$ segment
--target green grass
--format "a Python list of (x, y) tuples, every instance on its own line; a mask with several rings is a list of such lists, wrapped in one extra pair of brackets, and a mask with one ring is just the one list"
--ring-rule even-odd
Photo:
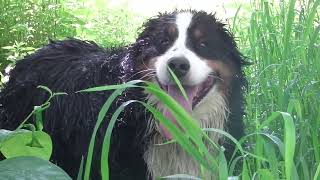
[[(285, 179), (320, 180), (320, 174), (320, 43), (320, 0), (299, 1), (291, 0), (278, 2), (261, 0), (255, 0), (248, 6), (239, 7), (237, 13), (234, 18), (230, 20), (230, 28), (235, 36), (241, 51), (253, 64), (245, 69), (249, 82), (249, 88), (246, 97), (247, 103), (245, 121), (247, 135), (240, 142), (236, 142), (243, 156), (227, 163), (221, 153), (214, 155), (210, 154), (204, 145), (203, 138), (207, 136), (203, 131), (195, 126), (188, 115), (168, 97), (152, 85), (148, 85), (149, 90), (158, 95), (180, 120), (181, 125), (188, 131), (188, 136), (185, 136), (159, 113), (150, 106), (145, 105), (147, 109), (154, 113), (171, 131), (177, 142), (192, 156), (198, 161), (203, 171), (220, 174), (221, 180), (227, 176), (238, 176), (245, 180), (250, 179)], [(73, 21), (43, 28), (44, 24), (37, 25), (35, 33), (27, 28), (21, 29), (27, 20), (14, 20), (6, 17), (18, 15), (22, 17), (23, 12), (19, 8), (25, 9), (30, 7), (27, 2), (9, 1), (5, 2), (16, 3), (9, 11), (5, 3), (0, 4), (0, 14), (1, 22), (11, 25), (5, 27), (20, 27), (10, 33), (0, 27), (0, 46), (5, 47), (0, 52), (0, 61), (2, 68), (9, 63), (8, 56), (15, 52), (24, 53), (21, 45), (11, 49), (16, 43), (23, 43), (22, 47), (39, 47), (49, 37), (60, 38), (64, 36), (62, 27), (80, 27), (75, 31), (68, 31), (70, 35), (96, 41), (105, 46), (124, 44), (132, 42), (136, 35), (137, 28), (141, 23), (141, 19), (135, 19), (134, 15), (124, 10), (112, 10), (97, 7), (91, 10), (86, 7), (84, 2), (66, 1), (44, 2), (57, 4), (56, 9), (45, 12), (41, 11), (42, 15), (34, 15), (34, 21), (39, 21), (55, 14), (57, 18), (68, 17)], [(94, 148), (94, 135), (89, 148), (89, 159), (84, 164), (83, 172), (86, 180), (89, 176), (90, 156)], [(109, 127), (103, 146), (104, 158), (108, 158), (109, 141), (113, 126)], [(108, 109), (108, 105), (113, 99), (109, 99), (100, 112), (96, 127), (97, 129)], [(128, 86), (111, 86), (106, 89), (115, 89), (134, 88), (133, 84)], [(225, 132), (214, 129), (207, 130), (218, 132), (230, 138)], [(243, 167), (240, 173), (234, 170), (239, 164)], [(113, 120), (126, 104), (124, 104), (114, 115)], [(101, 167), (108, 168), (108, 164), (102, 161)], [(108, 178), (108, 171), (104, 171), (103, 178)], [(28, 39), (28, 33), (32, 34), (34, 38)], [(113, 96), (117, 96), (122, 90), (118, 90)], [(113, 19), (118, 19), (114, 24), (110, 24)], [(126, 28), (129, 22), (132, 29)], [(142, 103), (131, 101), (127, 103)], [(221, 152), (216, 146), (211, 146)], [(48, 5), (43, 4), (45, 10)], [(103, 90), (98, 88), (92, 90)]]
[[(254, 64), (246, 69), (250, 85), (247, 97), (246, 118), (247, 134), (255, 134), (248, 138), (252, 152), (267, 160), (252, 159), (249, 165), (252, 177), (256, 172), (262, 176), (271, 176), (275, 179), (320, 179), (316, 174), (319, 163), (320, 148), (319, 139), (320, 116), (319, 115), (320, 109), (318, 105), (320, 101), (320, 61), (319, 8), (320, 1), (297, 1), (291, 0), (287, 3), (275, 3), (264, 1), (256, 1), (248, 17), (235, 17), (239, 20), (234, 20), (233, 29), (238, 40), (238, 44), (241, 50)], [(280, 116), (274, 115), (278, 111), (287, 113), (281, 113), (283, 120), (279, 119)], [(265, 134), (278, 139), (266, 138)]]

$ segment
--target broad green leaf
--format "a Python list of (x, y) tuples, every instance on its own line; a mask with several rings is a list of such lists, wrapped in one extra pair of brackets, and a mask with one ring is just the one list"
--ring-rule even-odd
[(7, 158), (10, 158), (20, 156), (33, 156), (41, 158), (47, 160), (49, 160), (50, 157), (52, 152), (52, 142), (50, 136), (44, 132), (40, 131), (21, 131), (19, 132), (12, 132), (10, 136), (2, 141), (0, 150), (3, 155)]
[(62, 169), (48, 161), (35, 157), (16, 157), (8, 159), (1, 161), (0, 162), (0, 179), (17, 180), (67, 180), (71, 180), (71, 178)]
[(0, 129), (0, 150), (2, 145), (2, 144), (7, 140), (15, 135), (15, 134), (20, 133), (26, 132), (30, 132), (31, 131), (21, 129), (21, 130), (16, 131), (12, 131), (4, 129)]

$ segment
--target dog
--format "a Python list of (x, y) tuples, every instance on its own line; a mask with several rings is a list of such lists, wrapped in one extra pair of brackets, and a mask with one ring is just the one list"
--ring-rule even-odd
[[(71, 39), (51, 42), (34, 53), (17, 62), (15, 67), (10, 73), (10, 79), (0, 93), (0, 128), (14, 130), (32, 110), (34, 106), (42, 105), (50, 95), (46, 92), (36, 87), (40, 85), (46, 86), (54, 92), (65, 92), (69, 95), (54, 97), (49, 108), (44, 113), (44, 129), (52, 138), (54, 147), (51, 161), (55, 163), (62, 168), (74, 179), (77, 175), (82, 155), (86, 156), (90, 139), (100, 108), (112, 92), (106, 91), (87, 93), (74, 93), (77, 91), (91, 87), (115, 84), (120, 84), (137, 79), (143, 79), (157, 84), (180, 104), (196, 119), (201, 128), (218, 128), (228, 132), (237, 139), (241, 138), (244, 133), (243, 117), (244, 113), (244, 95), (247, 84), (243, 68), (248, 63), (239, 51), (232, 35), (220, 21), (212, 14), (201, 11), (187, 10), (177, 10), (157, 15), (144, 23), (142, 29), (135, 42), (127, 46), (118, 48), (102, 48), (93, 42)], [(170, 132), (160, 123), (141, 105), (133, 103), (127, 107), (118, 119), (113, 130), (109, 155), (110, 179), (155, 179), (162, 176), (177, 174), (188, 174), (201, 177), (199, 165), (175, 143), (160, 145), (155, 145), (172, 139)], [(175, 124), (176, 120), (153, 95), (140, 88), (129, 88), (114, 101), (105, 118), (104, 122), (97, 133), (93, 163), (92, 179), (99, 179), (101, 145), (105, 131), (113, 112), (123, 103), (133, 99), (143, 101), (153, 105)], [(216, 133), (209, 133), (209, 137), (215, 142), (219, 143), (225, 147), (227, 156), (233, 153), (233, 145), (220, 135)], [(179, 89), (172, 79), (167, 67), (171, 69), (179, 80), (184, 88), (189, 100), (185, 100)], [(207, 179), (215, 179), (208, 175)]]

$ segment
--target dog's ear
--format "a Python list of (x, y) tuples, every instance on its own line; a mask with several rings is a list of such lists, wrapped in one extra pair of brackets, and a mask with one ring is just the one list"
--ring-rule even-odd
[(154, 44), (147, 38), (143, 39), (139, 39), (134, 43), (133, 43), (129, 49), (130, 49), (130, 53), (133, 60), (135, 69), (136, 71), (140, 71), (145, 69), (148, 68), (149, 62), (150, 60), (158, 55), (158, 52)]
[(132, 46), (133, 49), (135, 53), (135, 60), (139, 62), (140, 61), (147, 61), (151, 59), (153, 57), (157, 56), (158, 52), (155, 46), (149, 38), (145, 38), (143, 39), (138, 39)]

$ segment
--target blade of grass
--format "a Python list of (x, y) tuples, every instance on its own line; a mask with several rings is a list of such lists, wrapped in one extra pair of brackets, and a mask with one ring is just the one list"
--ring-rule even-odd
[(84, 158), (82, 155), (80, 165), (77, 177), (77, 180), (82, 180), (83, 174), (84, 162)]
[(319, 177), (320, 173), (320, 162), (317, 167), (316, 172), (313, 178), (313, 180), (319, 180), (320, 175)]
[(216, 161), (210, 154), (207, 148), (203, 142), (202, 137), (203, 134), (201, 129), (197, 123), (193, 119), (190, 115), (190, 114), (186, 112), (184, 108), (174, 100), (174, 99), (159, 88), (149, 83), (146, 89), (148, 91), (157, 97), (170, 111), (177, 121), (180, 127), (186, 130), (190, 136), (188, 136), (192, 139), (193, 143), (195, 143), (208, 159), (212, 164), (213, 162), (216, 167), (217, 167)]
[(117, 85), (107, 85), (95, 87), (82, 90), (77, 91), (76, 93), (87, 92), (95, 92), (111, 90), (120, 89), (129, 88), (140, 87), (142, 87), (135, 84), (141, 83), (145, 83), (145, 81), (141, 80), (132, 80), (134, 81), (129, 81), (129, 82)]
[(285, 59), (289, 58), (288, 57), (288, 51), (290, 48), (290, 38), (293, 25), (294, 18), (295, 14), (295, 9), (296, 0), (289, 0), (289, 5), (287, 13), (286, 20), (284, 36), (284, 40), (283, 45), (284, 43), (284, 51)]
[(161, 114), (161, 113), (151, 106), (143, 102), (132, 100), (124, 103), (115, 111), (109, 123), (106, 133), (104, 137), (102, 150), (101, 161), (101, 169), (102, 179), (104, 180), (108, 180), (109, 178), (109, 168), (108, 161), (106, 161), (108, 158), (109, 151), (111, 138), (112, 130), (115, 124), (118, 117), (125, 107), (131, 103), (137, 102), (143, 104), (154, 116), (157, 119), (171, 132), (173, 136), (185, 150), (198, 160), (201, 164), (205, 164), (208, 169), (208, 165), (205, 161), (201, 155), (193, 145), (194, 144), (191, 144), (186, 136), (184, 136), (183, 132), (178, 128), (169, 120)]
[(290, 114), (284, 112), (280, 112), (284, 120), (285, 128), (284, 142), (285, 146), (285, 169), (286, 179), (290, 179), (294, 177), (292, 177), (294, 163), (293, 158), (294, 160), (295, 145), (296, 141), (295, 130), (295, 126), (292, 118)]
[(125, 89), (117, 89), (112, 93), (102, 107), (98, 115), (98, 118), (93, 131), (90, 141), (88, 149), (88, 152), (86, 161), (84, 177), (84, 180), (89, 180), (90, 178), (91, 165), (92, 161), (93, 149), (94, 151), (95, 138), (99, 128), (103, 121), (108, 110), (113, 102)]
[(168, 119), (161, 113), (156, 109), (150, 105), (143, 102), (139, 102), (141, 103), (154, 115), (155, 119), (160, 121), (169, 131), (176, 140), (182, 147), (182, 148), (198, 161), (199, 163), (203, 165), (208, 169), (208, 168), (212, 168), (212, 165), (208, 164), (207, 161), (206, 156), (203, 156), (199, 151), (199, 147), (198, 147), (194, 145), (197, 145), (192, 142), (190, 142), (190, 139), (178, 128)]
[[(124, 103), (119, 107), (117, 109), (113, 114), (110, 120), (104, 137), (102, 147), (101, 159), (100, 161), (101, 165), (100, 170), (102, 178), (102, 180), (109, 180), (109, 163), (108, 159), (110, 147), (112, 131), (115, 124), (120, 114), (124, 109), (126, 106), (133, 102), (135, 102), (136, 101), (132, 100)], [(102, 109), (101, 110), (102, 112)]]
[(174, 174), (176, 175), (171, 175), (159, 178), (160, 180), (173, 179), (178, 179), (193, 180), (203, 180), (200, 178), (185, 174)]
[(220, 149), (218, 157), (219, 161), (218, 160), (219, 164), (219, 178), (220, 180), (224, 180), (228, 179), (228, 166), (227, 161), (224, 154), (224, 149), (223, 147), (221, 148)]
[(167, 68), (170, 74), (174, 80), (182, 94), (187, 101), (189, 101), (188, 97), (181, 83), (177, 77), (171, 69), (172, 68), (168, 67)]

